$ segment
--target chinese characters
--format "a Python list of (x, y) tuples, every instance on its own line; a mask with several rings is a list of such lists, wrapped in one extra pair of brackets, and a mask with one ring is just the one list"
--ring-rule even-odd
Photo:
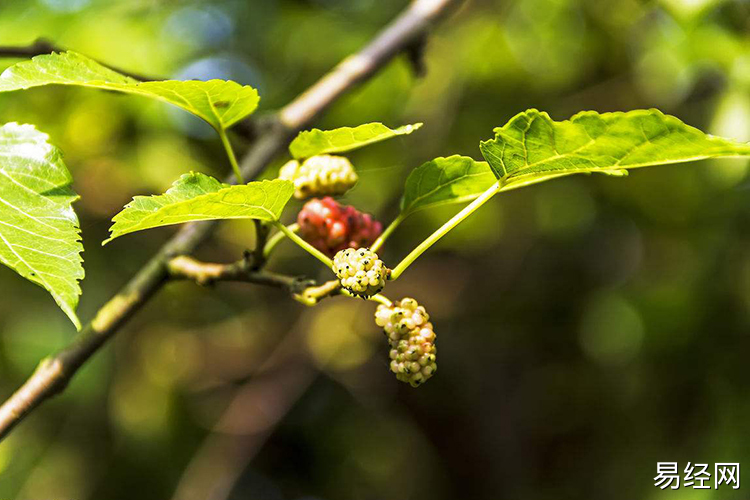
[[(689, 461), (683, 471), (684, 475), (682, 486), (686, 488), (701, 489), (717, 489), (721, 486), (730, 487), (735, 490), (740, 488), (740, 463), (715, 463), (713, 470), (713, 484), (711, 481), (712, 475), (709, 471), (709, 464), (694, 464)], [(656, 487), (663, 489), (679, 489), (682, 476), (677, 462), (657, 462), (657, 475), (654, 479)]]

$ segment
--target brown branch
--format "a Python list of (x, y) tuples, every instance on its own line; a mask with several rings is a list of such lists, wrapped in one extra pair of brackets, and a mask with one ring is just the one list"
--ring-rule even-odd
[[(67, 49), (55, 45), (46, 39), (41, 38), (28, 45), (24, 46), (0, 46), (0, 58), (32, 58), (41, 55), (50, 54), (54, 52), (65, 52)], [(156, 78), (123, 70), (114, 66), (98, 61), (101, 65), (131, 78), (141, 81), (147, 81), (160, 80), (160, 78)]]
[(289, 292), (296, 301), (308, 306), (314, 306), (323, 299), (343, 294), (339, 279), (331, 280), (319, 285), (313, 280), (261, 270), (256, 263), (258, 252), (245, 252), (243, 259), (229, 264), (200, 261), (192, 257), (184, 255), (173, 257), (167, 264), (168, 276), (170, 280), (190, 280), (202, 286), (210, 286), (220, 282), (243, 282), (269, 286), (283, 289)]
[(54, 45), (48, 40), (40, 38), (28, 45), (24, 46), (0, 46), (0, 57), (9, 58), (31, 58), (40, 55), (48, 54), (54, 52), (61, 52), (65, 50)]
[(285, 289), (293, 294), (301, 293), (315, 282), (298, 277), (285, 275), (256, 269), (250, 254), (246, 254), (244, 258), (231, 264), (207, 263), (185, 255), (172, 258), (167, 265), (170, 280), (190, 280), (204, 286), (211, 285), (221, 281), (230, 281), (251, 283)]
[(310, 286), (298, 293), (294, 295), (295, 300), (309, 306), (314, 306), (321, 300), (328, 297), (336, 295), (341, 293), (341, 284), (339, 280), (332, 280), (324, 283), (319, 286)]
[[(112, 298), (100, 309), (93, 320), (85, 326), (72, 344), (42, 361), (34, 373), (0, 408), (0, 439), (4, 438), (13, 428), (44, 401), (63, 390), (80, 367), (136, 313), (169, 279), (168, 263), (174, 256), (191, 254), (196, 247), (209, 237), (217, 222), (188, 223)], [(293, 134), (316, 118), (329, 106), (358, 83), (373, 75), (399, 53), (428, 31), (435, 21), (460, 0), (414, 0), (409, 7), (358, 53), (346, 59), (304, 93), (281, 110), (276, 118), (253, 145), (242, 161), (241, 170), (246, 179), (254, 179), (288, 143)]]
[(256, 237), (255, 246), (252, 256), (252, 265), (253, 269), (259, 269), (265, 265), (266, 259), (265, 249), (270, 231), (270, 225), (257, 219), (253, 219)]

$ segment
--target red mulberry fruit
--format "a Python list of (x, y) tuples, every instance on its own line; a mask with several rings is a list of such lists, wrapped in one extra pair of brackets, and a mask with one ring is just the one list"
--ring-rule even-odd
[(368, 214), (363, 214), (351, 206), (342, 206), (330, 197), (320, 199), (312, 199), (306, 203), (298, 215), (298, 221), (301, 236), (316, 248), (331, 257), (341, 250), (348, 248), (356, 249), (369, 246), (382, 234), (382, 224), (374, 219)]

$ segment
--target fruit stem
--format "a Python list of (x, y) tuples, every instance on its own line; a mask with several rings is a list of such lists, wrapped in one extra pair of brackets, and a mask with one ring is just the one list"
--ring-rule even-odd
[[(264, 245), (263, 256), (264, 258), (268, 258), (280, 241), (282, 241), (287, 235), (283, 232), (277, 232), (267, 240), (265, 247)], [(285, 227), (291, 231), (295, 233), (299, 230), (299, 225), (295, 223)]]
[(219, 128), (218, 131), (223, 146), (225, 150), (230, 162), (236, 178), (239, 184), (245, 184), (245, 181), (240, 169), (233, 149), (226, 133), (226, 130), (222, 128)]
[(333, 265), (333, 262), (328, 257), (304, 240), (294, 232), (278, 221), (274, 221), (274, 225), (292, 241), (322, 262), (330, 269)]
[(337, 290), (341, 295), (345, 295), (352, 298), (358, 298), (371, 301), (377, 302), (386, 306), (391, 307), (392, 303), (388, 298), (383, 295), (379, 293), (369, 297), (365, 298), (354, 294), (342, 287)]
[(388, 298), (381, 294), (377, 294), (368, 298), (368, 300), (380, 303), (388, 307), (392, 307), (392, 303)]
[(370, 248), (373, 252), (377, 252), (382, 246), (386, 240), (391, 234), (400, 224), (407, 217), (402, 213), (391, 222), (391, 223), (379, 237), (371, 246)]
[(500, 190), (500, 181), (498, 181), (453, 217), (421, 243), (400, 262), (392, 271), (391, 276), (391, 280), (395, 280), (422, 254), (452, 229), (465, 219), (490, 199)]

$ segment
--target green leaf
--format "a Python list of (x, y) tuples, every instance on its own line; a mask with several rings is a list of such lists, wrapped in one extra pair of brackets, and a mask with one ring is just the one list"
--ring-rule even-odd
[(405, 216), (422, 209), (445, 204), (467, 202), (477, 197), (498, 181), (489, 166), (486, 162), (478, 162), (468, 157), (456, 155), (445, 158), (441, 157), (425, 163), (412, 171), (406, 181), (404, 193), (401, 203), (401, 214)]
[(62, 159), (62, 153), (49, 143), (47, 135), (36, 130), (33, 126), (10, 123), (0, 126), (0, 262), (13, 269), (22, 276), (48, 290), (58, 305), (80, 330), (81, 325), (75, 311), (81, 291), (78, 283), (84, 276), (81, 254), (83, 248), (80, 239), (78, 220), (71, 204), (79, 198), (70, 187), (72, 178)]
[(522, 177), (546, 174), (567, 174), (589, 172), (598, 172), (621, 176), (624, 169), (691, 161), (715, 157), (750, 156), (750, 145), (708, 135), (685, 124), (676, 118), (652, 109), (600, 114), (589, 111), (580, 113), (567, 121), (555, 122), (545, 113), (532, 109), (517, 115), (504, 126), (495, 130), (496, 138), (480, 143), (481, 152), (498, 178), (508, 181)]
[(245, 185), (228, 185), (204, 174), (191, 172), (180, 177), (165, 194), (153, 196), (138, 196), (113, 218), (114, 225), (110, 229), (111, 235), (103, 244), (125, 234), (146, 229), (201, 220), (234, 219), (249, 218), (270, 221), (278, 220), (285, 206), (294, 192), (294, 187), (291, 181), (277, 179), (269, 181), (252, 182)]
[(395, 129), (391, 129), (381, 123), (376, 122), (353, 127), (343, 127), (327, 131), (316, 129), (300, 132), (296, 138), (290, 143), (289, 149), (292, 156), (296, 159), (307, 158), (322, 154), (339, 153), (352, 150), (397, 136), (410, 134), (421, 127), (422, 123), (407, 125)]
[(46, 85), (70, 85), (117, 91), (149, 97), (175, 105), (201, 118), (218, 130), (227, 128), (252, 113), (257, 107), (259, 100), (258, 92), (250, 86), (244, 86), (232, 81), (215, 80), (205, 81), (164, 81), (140, 82), (110, 69), (80, 54), (71, 51), (37, 56), (30, 60), (20, 62), (6, 69), (0, 76), (0, 92), (26, 89)]

